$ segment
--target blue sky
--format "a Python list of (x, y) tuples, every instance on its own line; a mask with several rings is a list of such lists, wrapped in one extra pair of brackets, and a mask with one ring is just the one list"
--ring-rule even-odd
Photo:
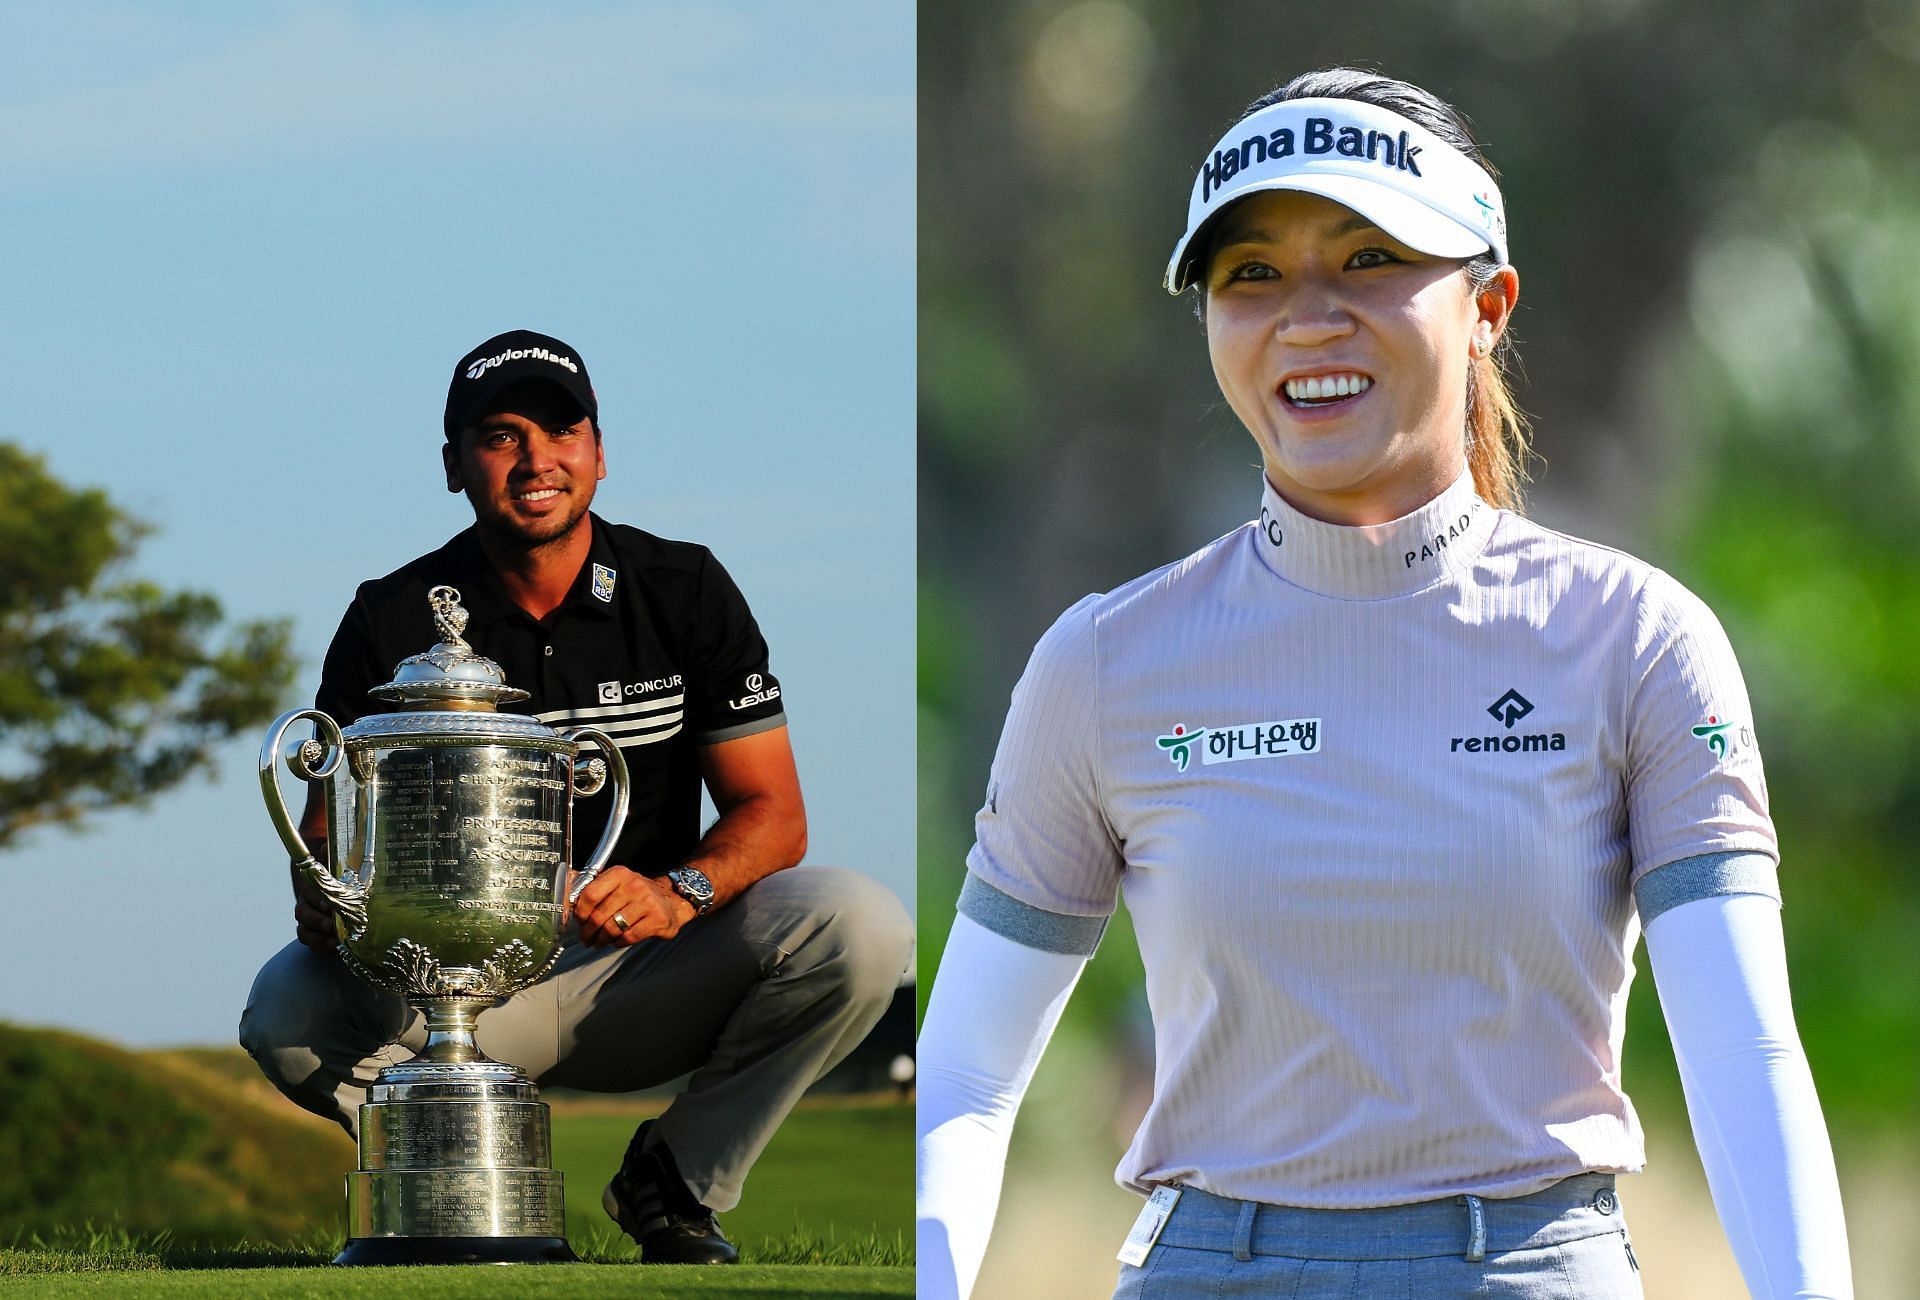
[[(853, 865), (912, 901), (914, 209), (912, 6), (855, 3), (0, 6), (0, 235), (8, 252), (0, 308), (0, 437), (40, 453), (67, 483), (94, 486), (154, 525), (133, 572), (218, 595), (232, 617), (291, 616), (305, 672), (291, 704), (308, 700), (323, 649), (356, 584), (437, 545), (471, 520), (439, 478), (440, 410), (453, 361), (489, 334), (521, 326), (561, 336), (586, 357), (602, 407), (609, 472), (595, 507), (607, 517), (712, 546), (750, 598), (775, 653), (811, 815), (812, 861)], [(0, 1019), (64, 1025), (134, 1044), (229, 1041), (253, 971), (292, 933), (285, 865), (254, 785), (252, 736), (226, 748), (219, 773), (76, 833), (46, 833), (0, 860), (8, 901), (0, 954)]]

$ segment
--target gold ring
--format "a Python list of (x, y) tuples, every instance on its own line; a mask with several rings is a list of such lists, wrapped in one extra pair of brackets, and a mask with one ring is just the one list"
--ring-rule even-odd
[(624, 933), (629, 927), (630, 923), (626, 920), (622, 914), (616, 912), (612, 918), (614, 924), (618, 930)]

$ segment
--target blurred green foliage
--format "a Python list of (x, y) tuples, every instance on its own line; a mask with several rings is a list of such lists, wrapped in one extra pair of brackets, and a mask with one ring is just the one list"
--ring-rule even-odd
[(72, 489), (51, 475), (42, 459), (0, 441), (0, 705), (0, 850), (36, 825), (76, 823), (93, 811), (145, 802), (209, 765), (216, 744), (270, 717), (291, 682), (294, 667), (286, 620), (251, 622), (221, 632), (222, 608), (210, 594), (168, 589), (123, 573), (147, 528), (94, 489)]
[[(1762, 158), (1711, 224), (1690, 277), (1690, 326), (1658, 364), (1655, 385), (1698, 436), (1691, 458), (1666, 492), (1659, 536), (1674, 569), (1716, 608), (1743, 657), (1782, 844), (1784, 912), (1799, 1021), (1831, 1121), (1838, 1131), (1914, 1123), (1920, 1060), (1920, 910), (1914, 842), (1920, 838), (1920, 472), (1920, 184), (1904, 167), (1878, 166), (1843, 128), (1781, 131), (1801, 159)], [(1665, 1052), (1644, 1011), (1629, 1021), (1644, 1054)]]
[(203, 1065), (193, 1053), (132, 1053), (79, 1035), (0, 1024), (0, 1219), (9, 1237), (62, 1231), (87, 1222), (139, 1232), (169, 1231), (178, 1242), (286, 1239), (306, 1231), (319, 1214), (332, 1212), (341, 1200), (341, 1170), (352, 1166), (352, 1147), (342, 1133), (297, 1119), (277, 1096), (257, 1098), (267, 1090), (257, 1076), (245, 1085)]
[[(1033, 642), (1061, 608), (1185, 553), (1250, 516), (1259, 488), (1252, 445), (1220, 402), (1189, 302), (1168, 300), (1157, 285), (1201, 151), (1250, 99), (1294, 73), (1334, 63), (1365, 64), (1424, 85), (1467, 111), (1502, 175), (1523, 293), (1515, 327), (1543, 466), (1530, 505), (1542, 522), (1642, 554), (1703, 595), (1725, 622), (1746, 671), (1782, 843), (1789, 953), (1801, 1028), (1838, 1140), (1913, 1123), (1920, 1066), (1920, 864), (1920, 666), (1920, 267), (1920, 192), (1909, 159), (1920, 130), (1920, 7), (1888, 0), (1755, 10), (1728, 0), (1452, 0), (1424, 7), (1364, 0), (1334, 10), (1295, 1), (1187, 6), (1164, 0), (985, 0), (921, 8), (921, 833), (921, 990), (931, 983), (1007, 697)], [(1063, 1037), (1139, 1040), (1139, 971), (1129, 935), (1111, 930), (1063, 1022)], [(1639, 980), (1629, 1018), (1626, 1081), (1643, 1107), (1672, 1109), (1679, 1093), (1650, 980)]]

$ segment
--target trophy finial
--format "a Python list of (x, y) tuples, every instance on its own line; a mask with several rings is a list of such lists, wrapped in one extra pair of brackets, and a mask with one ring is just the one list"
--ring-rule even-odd
[(440, 585), (431, 589), (428, 594), (435, 627), (442, 644), (468, 651), (473, 649), (464, 639), (462, 635), (470, 616), (461, 603), (461, 597), (457, 589), (447, 585)]
[(398, 703), (405, 709), (446, 709), (491, 710), (500, 704), (526, 700), (530, 696), (522, 689), (507, 686), (500, 666), (477, 651), (463, 636), (471, 615), (462, 605), (459, 591), (448, 584), (431, 587), (427, 596), (439, 642), (421, 653), (409, 657), (396, 666), (394, 680), (367, 691), (372, 698)]

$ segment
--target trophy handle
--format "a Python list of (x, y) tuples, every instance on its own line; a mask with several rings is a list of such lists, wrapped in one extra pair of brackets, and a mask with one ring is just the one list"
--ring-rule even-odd
[(319, 863), (301, 837), (277, 784), (275, 766), (286, 731), (301, 719), (313, 722), (316, 736), (301, 743), (287, 758), (288, 769), (307, 782), (327, 779), (338, 767), (345, 750), (340, 728), (328, 714), (310, 708), (286, 712), (273, 722), (260, 752), (259, 767), (261, 786), (269, 815), (295, 866), (328, 897), (354, 938), (363, 933), (367, 925), (365, 891), (340, 880)]
[(601, 756), (583, 763), (576, 757), (573, 769), (585, 779), (576, 778), (576, 793), (591, 795), (603, 788), (610, 775), (614, 788), (614, 803), (601, 837), (585, 867), (580, 870), (568, 895), (568, 904), (576, 902), (580, 893), (608, 863), (627, 816), (630, 799), (630, 778), (624, 759), (611, 737), (596, 727), (576, 727), (561, 733), (569, 741), (591, 740), (601, 751)]

